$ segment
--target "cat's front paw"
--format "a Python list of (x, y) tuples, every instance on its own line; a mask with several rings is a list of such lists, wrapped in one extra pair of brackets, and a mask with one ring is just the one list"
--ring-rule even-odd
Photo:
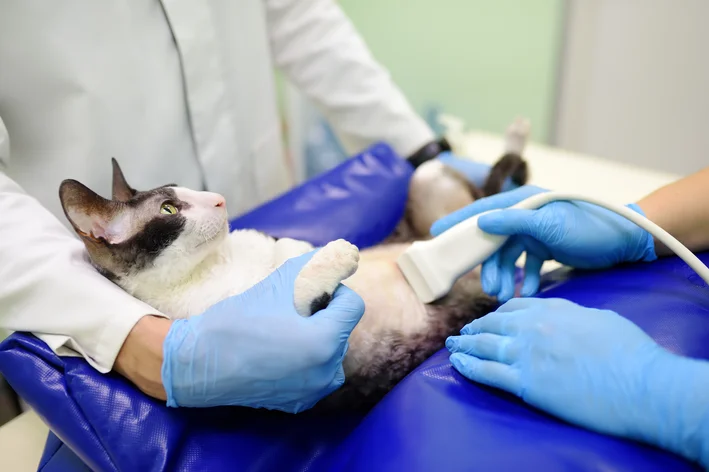
[(294, 301), (297, 312), (302, 316), (308, 316), (326, 307), (331, 300), (334, 292), (342, 281), (352, 276), (357, 271), (359, 260), (359, 252), (357, 247), (344, 240), (340, 239), (329, 243), (319, 250), (307, 264), (302, 269), (295, 281)]

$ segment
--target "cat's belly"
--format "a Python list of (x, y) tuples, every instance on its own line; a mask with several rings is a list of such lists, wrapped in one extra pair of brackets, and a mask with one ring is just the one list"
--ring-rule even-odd
[(369, 348), (375, 344), (381, 343), (382, 335), (388, 332), (395, 332), (407, 335), (426, 330), (428, 323), (428, 315), (425, 305), (420, 302), (398, 268), (396, 261), (401, 252), (407, 248), (410, 244), (391, 244), (360, 251), (359, 268), (355, 274), (343, 282), (363, 298), (366, 306), (364, 315), (350, 337), (350, 348), (347, 355), (345, 368), (353, 368), (367, 361)]

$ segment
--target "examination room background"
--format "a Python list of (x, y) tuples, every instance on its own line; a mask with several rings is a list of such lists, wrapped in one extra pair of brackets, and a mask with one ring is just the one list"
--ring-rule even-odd
[[(437, 119), (442, 116), (456, 117), (468, 128), (500, 134), (515, 115), (525, 115), (533, 121), (533, 141), (645, 167), (685, 175), (707, 165), (709, 141), (709, 96), (705, 91), (709, 81), (708, 30), (709, 2), (705, 0), (348, 0), (338, 0), (382, 64), (386, 66), (414, 106), (435, 128), (444, 131)], [(291, 151), (302, 179), (331, 167), (346, 157), (313, 106), (281, 79), (280, 98)], [(18, 414), (20, 409), (10, 388), (0, 379), (0, 426)]]

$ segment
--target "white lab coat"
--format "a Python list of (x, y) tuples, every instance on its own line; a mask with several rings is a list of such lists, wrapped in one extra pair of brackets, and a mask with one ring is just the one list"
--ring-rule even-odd
[(69, 229), (56, 196), (61, 179), (75, 178), (106, 197), (110, 195), (111, 157), (116, 157), (133, 187), (144, 189), (171, 182), (224, 194), (232, 217), (288, 189), (292, 182), (282, 143), (273, 72), (275, 66), (320, 107), (351, 154), (383, 139), (405, 156), (433, 138), (432, 132), (410, 107), (385, 70), (377, 64), (334, 0), (65, 0), (58, 3), (44, 0), (0, 1), (0, 288), (0, 328), (35, 333), (60, 355), (81, 355), (101, 372), (109, 371), (125, 338), (140, 317), (157, 311), (129, 296), (101, 276), (89, 265), (83, 245)]

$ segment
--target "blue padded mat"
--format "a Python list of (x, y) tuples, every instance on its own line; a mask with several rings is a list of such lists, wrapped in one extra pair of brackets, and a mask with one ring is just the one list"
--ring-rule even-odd
[[(700, 470), (676, 456), (646, 446), (573, 427), (530, 408), (509, 395), (469, 382), (451, 368), (444, 350), (435, 355), (399, 384), (380, 404), (365, 416), (350, 414), (322, 416), (308, 412), (296, 416), (241, 408), (171, 409), (141, 394), (118, 374), (100, 375), (80, 358), (60, 358), (34, 337), (16, 332), (0, 345), (0, 371), (52, 429), (40, 467), (44, 472), (85, 470), (116, 471), (200, 470), (297, 471), (499, 471), (514, 470), (575, 471)], [(390, 233), (403, 211), (410, 168), (385, 146), (378, 146), (327, 174), (269, 203), (233, 223), (232, 227), (254, 227), (278, 236), (298, 237), (319, 244), (344, 236), (364, 247), (378, 243)], [(709, 294), (703, 282), (681, 260), (670, 258), (656, 262), (595, 273), (557, 273), (545, 278), (544, 297), (564, 297), (585, 305), (613, 309), (633, 320), (666, 347), (686, 355), (709, 358)]]
[[(441, 351), (427, 361), (401, 383), (368, 415), (339, 448), (333, 470), (365, 471), (368, 464), (376, 464), (377, 471), (428, 471), (439, 470), (510, 471), (514, 470), (567, 471), (686, 471), (703, 469), (673, 454), (634, 442), (597, 434), (565, 423), (528, 406), (513, 396), (469, 381), (452, 368), (445, 351)], [(709, 288), (682, 260), (672, 257), (651, 263), (615, 268), (609, 271), (585, 272), (556, 271), (545, 277), (540, 297), (568, 299), (584, 306), (614, 310), (637, 324), (664, 347), (676, 353), (709, 360)], [(709, 253), (699, 256), (705, 264), (709, 264)]]
[(323, 174), (308, 181), (248, 213), (241, 216), (231, 223), (231, 229), (257, 229), (276, 237), (288, 237), (307, 241), (319, 247), (338, 238), (345, 239), (361, 249), (375, 245), (391, 234), (404, 214), (408, 192), (408, 183), (414, 168), (395, 154), (391, 148), (383, 144), (379, 144)]

